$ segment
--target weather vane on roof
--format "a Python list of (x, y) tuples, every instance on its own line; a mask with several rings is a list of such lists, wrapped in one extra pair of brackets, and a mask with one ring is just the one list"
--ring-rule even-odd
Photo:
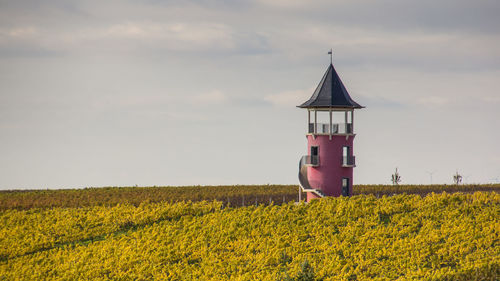
[(330, 55), (331, 64), (333, 64), (332, 53), (332, 49), (329, 49), (331, 50), (327, 53)]

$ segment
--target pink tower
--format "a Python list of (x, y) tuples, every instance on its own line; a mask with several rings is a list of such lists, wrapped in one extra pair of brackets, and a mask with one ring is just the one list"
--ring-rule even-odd
[(354, 109), (364, 108), (351, 99), (335, 69), (331, 63), (310, 99), (299, 106), (308, 110), (308, 131), (306, 136), (308, 144), (308, 154), (302, 157), (299, 163), (299, 182), (301, 190), (307, 193), (307, 201), (326, 196), (348, 196), (352, 195), (353, 171), (355, 164), (355, 159), (353, 155), (354, 125)]

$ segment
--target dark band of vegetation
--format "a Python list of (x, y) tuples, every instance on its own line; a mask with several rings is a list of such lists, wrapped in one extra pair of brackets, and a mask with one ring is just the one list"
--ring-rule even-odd
[(409, 194), (425, 195), (431, 193), (440, 193), (444, 192), (451, 193), (459, 192), (466, 193), (472, 193), (478, 191), (493, 191), (500, 192), (500, 184), (465, 184), (456, 185), (451, 185), (360, 185), (354, 186), (353, 195), (370, 194), (377, 196), (400, 194), (404, 193)]
[(168, 202), (172, 203), (186, 201), (196, 202), (201, 201), (222, 201), (225, 205), (238, 206), (245, 206), (257, 204), (268, 204), (272, 202), (276, 204), (298, 200), (298, 186), (288, 185), (236, 185), (232, 186), (209, 186), (151, 187), (111, 187), (55, 190), (0, 191), (0, 210), (11, 209), (18, 209), (64, 207), (113, 206), (119, 204), (129, 204), (137, 206), (144, 202)]
[[(298, 185), (236, 185), (234, 186), (193, 186), (171, 187), (112, 187), (56, 190), (28, 190), (0, 191), (0, 210), (63, 207), (112, 206), (125, 203), (137, 206), (143, 202), (155, 202), (208, 201), (217, 200), (232, 206), (245, 206), (259, 204), (279, 204), (298, 200)], [(478, 191), (500, 191), (500, 184), (488, 184), (484, 185), (362, 185), (354, 186), (353, 195), (366, 194), (372, 194), (378, 197), (403, 193), (424, 195), (432, 192), (437, 193), (445, 192), (449, 193), (458, 192), (468, 193)], [(301, 198), (306, 198), (304, 193)]]

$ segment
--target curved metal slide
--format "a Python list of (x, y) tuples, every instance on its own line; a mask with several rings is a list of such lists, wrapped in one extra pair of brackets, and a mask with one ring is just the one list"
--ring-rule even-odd
[(307, 166), (305, 165), (306, 157), (302, 157), (300, 161), (299, 162), (299, 175), (298, 173), (299, 180), (299, 184), (303, 192), (312, 192), (319, 196), (320, 197), (324, 197), (324, 195), (322, 191), (318, 189), (312, 188), (308, 180)]

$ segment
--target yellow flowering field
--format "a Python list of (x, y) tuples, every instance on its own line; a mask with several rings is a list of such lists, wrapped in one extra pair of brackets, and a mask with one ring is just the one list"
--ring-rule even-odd
[(347, 198), (325, 198), (308, 203), (229, 208), (217, 201), (162, 203), (120, 204), (113, 206), (94, 206), (78, 208), (33, 208), (25, 210), (8, 209), (0, 212), (0, 280), (329, 280), (500, 280), (500, 195), (495, 192), (477, 192), (472, 194), (454, 193), (431, 194), (424, 197), (416, 195), (399, 195), (377, 198), (372, 195), (360, 195)]

